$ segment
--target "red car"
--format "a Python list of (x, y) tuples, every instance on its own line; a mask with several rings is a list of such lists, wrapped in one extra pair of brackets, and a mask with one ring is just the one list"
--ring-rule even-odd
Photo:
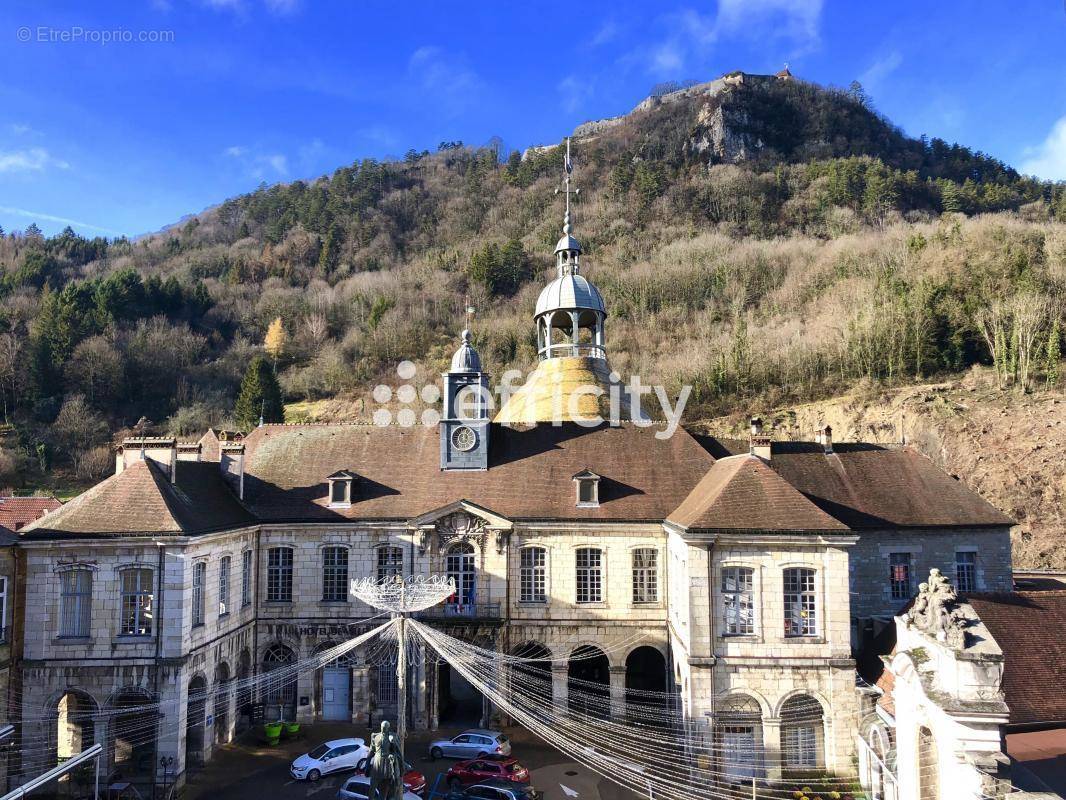
[(530, 778), (529, 771), (514, 758), (507, 756), (487, 757), (457, 762), (447, 771), (447, 780), (450, 787), (466, 786), (494, 778), (514, 783), (523, 784), (529, 783)]
[[(404, 786), (406, 791), (411, 792), (421, 797), (425, 797), (427, 786), (427, 782), (424, 774), (416, 770), (409, 764), (405, 764), (406, 771), (403, 777)], [(361, 759), (357, 768), (357, 772), (364, 775), (368, 775), (367, 768), (367, 759)]]

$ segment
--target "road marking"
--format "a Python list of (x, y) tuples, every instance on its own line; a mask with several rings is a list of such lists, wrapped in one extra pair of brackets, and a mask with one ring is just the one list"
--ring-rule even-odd
[(560, 782), (560, 787), (566, 796), (571, 797), (575, 797), (575, 798), (579, 796), (579, 792), (561, 783)]

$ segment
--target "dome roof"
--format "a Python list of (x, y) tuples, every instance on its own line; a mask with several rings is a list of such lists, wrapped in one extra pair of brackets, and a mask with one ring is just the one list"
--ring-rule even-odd
[(479, 355), (470, 343), (471, 334), (469, 330), (462, 331), (462, 344), (456, 351), (452, 357), (450, 371), (453, 372), (481, 372), (482, 368)]
[(580, 274), (566, 274), (556, 278), (543, 289), (538, 298), (535, 309), (536, 316), (555, 310), (567, 310), (590, 309), (606, 314), (604, 302), (597, 288)]
[(581, 247), (578, 241), (567, 230), (557, 243), (555, 250), (555, 253), (567, 251), (574, 251), (581, 252)]

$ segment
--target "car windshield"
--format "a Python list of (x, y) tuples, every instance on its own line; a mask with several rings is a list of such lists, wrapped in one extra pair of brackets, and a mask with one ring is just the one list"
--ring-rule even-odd
[(310, 758), (318, 760), (322, 758), (330, 750), (329, 746), (323, 744), (313, 750), (308, 754)]
[(351, 782), (345, 785), (344, 790), (347, 793), (358, 798), (368, 798), (368, 784), (362, 783)]

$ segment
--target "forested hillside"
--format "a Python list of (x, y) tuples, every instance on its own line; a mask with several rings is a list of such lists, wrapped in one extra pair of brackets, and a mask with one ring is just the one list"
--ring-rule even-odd
[[(608, 348), (614, 369), (672, 387), (693, 384), (690, 418), (820, 398), (862, 383), (901, 383), (959, 372), (976, 363), (990, 364), (1002, 391), (1033, 391), (1058, 382), (1061, 303), (1066, 285), (1066, 185), (1035, 182), (994, 159), (942, 140), (910, 139), (873, 110), (859, 87), (834, 91), (798, 81), (748, 78), (743, 83), (696, 87), (647, 101), (626, 117), (575, 139), (576, 231), (586, 251), (585, 268), (608, 302)], [(409, 358), (429, 380), (446, 365), (468, 302), (476, 308), (474, 339), (490, 372), (530, 368), (534, 358), (532, 303), (548, 275), (561, 221), (561, 201), (553, 194), (562, 170), (559, 148), (533, 148), (523, 155), (445, 141), (435, 153), (412, 151), (396, 162), (358, 161), (318, 180), (270, 186), (232, 199), (166, 231), (134, 241), (41, 236), (36, 227), (0, 236), (0, 395), (9, 429), (0, 452), (0, 484), (30, 484), (51, 467), (84, 482), (108, 470), (110, 438), (145, 416), (155, 428), (186, 436), (210, 424), (232, 423), (238, 387), (254, 356), (266, 353), (288, 402), (324, 399), (357, 400)]]

